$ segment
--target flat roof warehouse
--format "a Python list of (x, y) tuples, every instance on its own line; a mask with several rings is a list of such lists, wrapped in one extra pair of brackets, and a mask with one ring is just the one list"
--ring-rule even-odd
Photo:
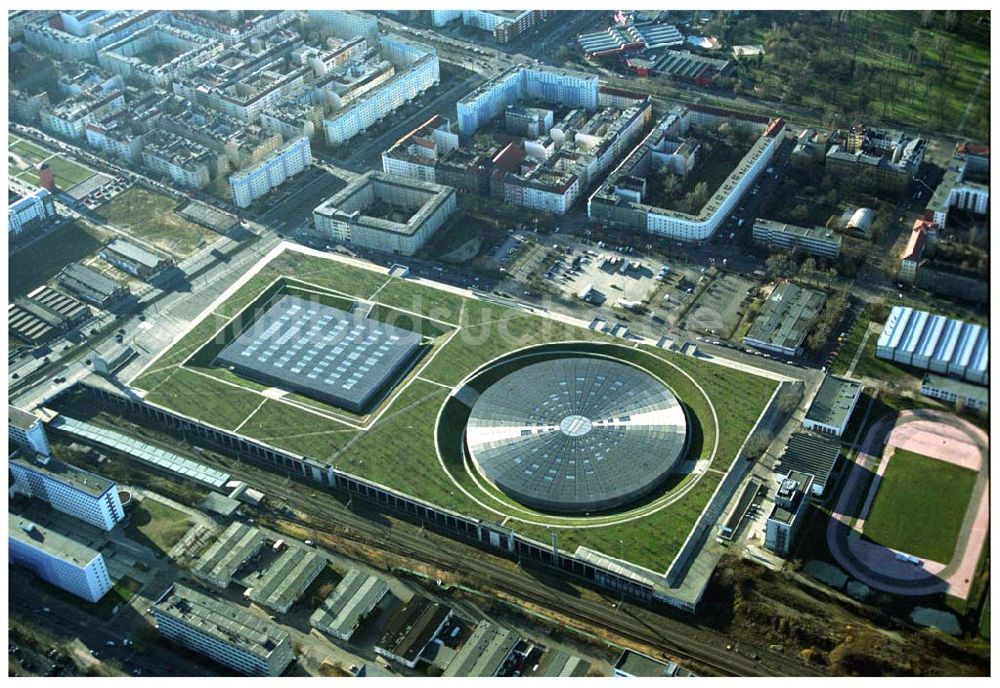
[(418, 333), (381, 323), (363, 316), (295, 296), (285, 295), (273, 304), (255, 323), (219, 353), (219, 360), (248, 376), (270, 384), (293, 388), (315, 398), (355, 412), (365, 411), (379, 392), (396, 379), (401, 371), (417, 357), (422, 337)]

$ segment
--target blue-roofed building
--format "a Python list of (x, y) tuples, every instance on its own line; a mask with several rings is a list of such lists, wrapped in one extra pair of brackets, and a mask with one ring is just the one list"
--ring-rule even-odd
[(901, 306), (894, 306), (887, 318), (876, 347), (876, 356), (885, 359), (984, 385), (988, 384), (989, 329), (980, 325), (947, 318)]
[(950, 361), (955, 349), (962, 324), (960, 321), (948, 319), (944, 327), (938, 345), (931, 359), (930, 366), (930, 370), (940, 373), (947, 373), (948, 361)]
[(944, 316), (934, 315), (928, 320), (913, 357), (913, 366), (928, 369), (947, 321)]
[(616, 25), (601, 31), (578, 35), (577, 41), (588, 57), (601, 57), (619, 54), (637, 54), (649, 50), (679, 45), (685, 42), (684, 36), (672, 25), (666, 24), (645, 23), (639, 24)]

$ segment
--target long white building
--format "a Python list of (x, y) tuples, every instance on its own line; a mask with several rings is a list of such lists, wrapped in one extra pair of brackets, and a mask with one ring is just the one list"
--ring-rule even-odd
[(294, 652), (289, 634), (277, 625), (230, 602), (214, 598), (178, 583), (151, 608), (161, 635), (190, 649), (248, 676), (279, 676), (294, 659)]
[(265, 195), (291, 177), (305, 170), (311, 163), (311, 149), (309, 139), (303, 136), (291, 141), (267, 157), (250, 167), (230, 176), (229, 181), (234, 203), (239, 207), (246, 208), (255, 200)]
[(14, 454), (9, 460), (8, 465), (14, 492), (45, 501), (54, 509), (107, 531), (111, 530), (126, 517), (119, 497), (117, 485), (114, 481), (78, 468), (64, 462), (39, 455), (33, 458)]
[(504, 112), (507, 107), (522, 99), (528, 98), (548, 103), (593, 110), (599, 106), (599, 78), (595, 75), (541, 65), (513, 67), (477, 88), (456, 104), (459, 133), (462, 137), (472, 136), (481, 126)]
[(434, 48), (428, 45), (414, 42), (397, 35), (391, 34), (380, 37), (382, 55), (396, 68), (396, 73), (386, 81), (323, 120), (324, 132), (329, 143), (343, 143), (380, 121), (384, 117), (430, 88), (438, 84), (440, 80), (440, 66), (438, 56)]
[(25, 567), (44, 580), (90, 602), (97, 602), (111, 589), (112, 585), (102, 554), (65, 536), (40, 526), (24, 517), (10, 514), (8, 547), (10, 562)]
[(989, 328), (974, 324), (901, 306), (894, 306), (891, 310), (876, 345), (876, 356), (888, 360), (983, 385), (989, 385)]
[(41, 188), (30, 195), (8, 206), (9, 237), (16, 237), (35, 228), (43, 227), (46, 222), (57, 215), (53, 196), (48, 190)]
[[(783, 119), (779, 118), (764, 126), (760, 137), (697, 214), (684, 213), (643, 203), (641, 194), (637, 194), (631, 183), (635, 179), (644, 178), (652, 172), (655, 148), (663, 136), (664, 125), (677, 116), (672, 113), (642, 141), (632, 153), (610, 174), (605, 182), (593, 193), (588, 202), (588, 214), (593, 220), (683, 241), (703, 241), (711, 237), (770, 162), (785, 136), (786, 127)], [(691, 121), (704, 117), (706, 113), (692, 112)], [(731, 118), (738, 118), (737, 113), (731, 113)]]
[(9, 440), (36, 454), (49, 456), (51, 452), (44, 426), (40, 418), (29, 412), (9, 404), (8, 413)]

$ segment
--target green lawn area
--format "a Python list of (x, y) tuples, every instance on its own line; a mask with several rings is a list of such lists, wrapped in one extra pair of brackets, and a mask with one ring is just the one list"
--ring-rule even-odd
[(82, 260), (95, 254), (102, 246), (107, 234), (80, 220), (77, 220), (64, 225), (54, 232), (14, 253), (9, 262), (8, 280), (11, 297), (25, 294), (47, 282), (63, 268), (70, 263)]
[(908, 451), (897, 449), (886, 470), (868, 518), (865, 523), (863, 535), (873, 542), (923, 558), (946, 564), (952, 559), (956, 543), (976, 479), (974, 471)]
[(166, 553), (176, 544), (192, 525), (187, 514), (172, 508), (152, 498), (146, 498), (136, 505), (133, 511), (130, 524), (127, 528), (130, 538)]
[[(227, 430), (234, 429), (266, 399), (254, 391), (226, 384), (182, 367), (178, 367), (157, 377), (158, 384), (148, 392), (147, 400), (200, 419)], [(144, 387), (148, 382), (144, 376), (142, 383)]]
[[(853, 378), (867, 377), (903, 385), (919, 384), (922, 374), (894, 362), (876, 357), (875, 353), (880, 329), (870, 334), (853, 372)], [(866, 311), (856, 319), (831, 367), (831, 373), (835, 375), (846, 375), (871, 320)]]
[(176, 201), (168, 196), (139, 186), (134, 186), (94, 211), (115, 226), (151, 243), (176, 257), (184, 258), (218, 237), (215, 232), (189, 221), (173, 211)]
[(291, 406), (285, 403), (268, 399), (239, 430), (241, 434), (264, 441), (319, 460), (328, 460), (332, 453), (347, 444), (359, 431), (344, 424)]
[(58, 188), (63, 190), (67, 190), (92, 176), (94, 172), (60, 156), (57, 156), (48, 160), (48, 163), (51, 168)]
[[(428, 355), (434, 357), (406, 387), (383, 410), (379, 421), (367, 431), (358, 431), (340, 423), (275, 400), (266, 400), (251, 389), (242, 389), (177, 366), (201, 346), (224, 321), (217, 316), (202, 322), (135, 383), (148, 391), (149, 400), (228, 429), (240, 428), (240, 433), (327, 462), (341, 469), (458, 512), (498, 522), (503, 519), (467, 498), (440, 469), (435, 449), (435, 422), (451, 387), (485, 362), (526, 345), (573, 340), (588, 341), (597, 353), (614, 344), (613, 356), (643, 365), (670, 385), (696, 417), (691, 458), (710, 458), (718, 435), (718, 453), (712, 467), (683, 498), (655, 514), (621, 526), (560, 530), (560, 546), (570, 552), (581, 544), (616, 556), (623, 540), (628, 559), (661, 572), (666, 569), (773, 392), (775, 382), (650, 347), (630, 347), (601, 334), (491, 302), (464, 297), (323, 259), (284, 253), (216, 310), (230, 316), (249, 306), (278, 276), (284, 275), (349, 295), (369, 296), (377, 290), (376, 302), (464, 326), (458, 333), (441, 335)], [(507, 525), (548, 544), (545, 529), (511, 521)], [(708, 402), (684, 372), (696, 379), (715, 406), (721, 426), (716, 428)], [(228, 371), (212, 370), (235, 382), (256, 389)], [(471, 478), (455, 470), (462, 485), (471, 490)], [(690, 484), (690, 477), (674, 483), (672, 491)]]
[(53, 152), (45, 149), (27, 140), (21, 140), (10, 146), (10, 151), (23, 159), (31, 168), (24, 171), (10, 161), (8, 168), (10, 174), (30, 183), (37, 184), (39, 179), (33, 171), (38, 164), (46, 160), (51, 168), (58, 188), (62, 190), (67, 190), (93, 175), (94, 172), (57, 154), (52, 158)]
[(37, 164), (52, 154), (50, 152), (27, 140), (22, 139), (10, 146), (10, 150), (28, 162)]

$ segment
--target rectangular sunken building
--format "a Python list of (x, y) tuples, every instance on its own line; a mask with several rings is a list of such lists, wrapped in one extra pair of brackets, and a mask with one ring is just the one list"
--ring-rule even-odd
[(240, 373), (257, 380), (299, 392), (353, 412), (364, 413), (379, 395), (396, 381), (399, 375), (417, 356), (421, 339), (419, 334), (295, 296), (285, 295), (278, 300), (250, 327), (220, 352), (219, 360), (233, 367)]

